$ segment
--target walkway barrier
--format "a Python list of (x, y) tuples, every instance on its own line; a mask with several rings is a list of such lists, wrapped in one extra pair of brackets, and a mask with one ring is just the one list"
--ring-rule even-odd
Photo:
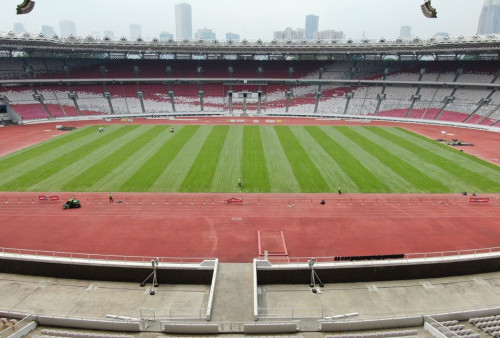
[(122, 332), (140, 332), (140, 322), (132, 320), (128, 321), (118, 320), (104, 320), (101, 318), (75, 317), (51, 315), (52, 314), (39, 314), (22, 312), (6, 311), (0, 311), (0, 315), (12, 318), (23, 318), (30, 316), (32, 320), (37, 322), (40, 326), (57, 327), (66, 327), (82, 329), (95, 330), (115, 331)]
[[(34, 321), (33, 316), (29, 315), (25, 315), (20, 321), (16, 321), (15, 324), (0, 331), (0, 338), (5, 338), (10, 337), (15, 338), (19, 338), (23, 337), (33, 330), (37, 327), (37, 323)], [(15, 318), (20, 318), (16, 316)], [(11, 316), (6, 316), (9, 317)]]
[(140, 319), (144, 321), (152, 321), (175, 320), (184, 320), (188, 319), (193, 320), (201, 320), (206, 319), (206, 315), (207, 309), (203, 308), (170, 308), (166, 309), (162, 308), (151, 309), (147, 308), (140, 308), (139, 313)]
[[(381, 205), (408, 206), (429, 206), (468, 205), (472, 203), (487, 203), (493, 205), (500, 205), (500, 195), (490, 195), (486, 197), (470, 197), (461, 195), (439, 196), (406, 196), (398, 197), (392, 194), (385, 197), (370, 197), (369, 194), (361, 196), (344, 194), (333, 198), (331, 193), (323, 197), (319, 193), (317, 197), (299, 197), (275, 196), (271, 195), (263, 197), (254, 197), (250, 194), (234, 196), (216, 194), (187, 194), (183, 195), (162, 193), (152, 196), (134, 196), (116, 193), (114, 199), (114, 204), (153, 206), (165, 206), (186, 205), (209, 206), (226, 204), (233, 204), (247, 206), (267, 206), (300, 207), (322, 206), (326, 208), (338, 206), (377, 206)], [(5, 193), (0, 196), (0, 204), (32, 204), (60, 200), (58, 195), (40, 195)], [(105, 205), (110, 203), (106, 193), (101, 197), (95, 196), (87, 197), (83, 194), (75, 197), (80, 200), (83, 205)]]
[[(382, 260), (388, 259), (402, 261), (406, 261), (412, 259), (421, 259), (447, 257), (476, 256), (475, 255), (491, 254), (500, 253), (500, 247), (491, 247), (489, 248), (466, 249), (462, 250), (419, 253), (407, 253), (400, 255), (361, 256), (353, 256), (354, 259), (346, 259), (350, 257), (342, 256), (318, 256), (314, 257), (316, 263), (338, 263), (359, 262), (361, 261), (366, 264), (379, 262)], [(269, 256), (266, 259), (273, 264), (307, 264), (311, 257), (291, 257)], [(265, 258), (262, 254), (259, 258), (260, 260)]]
[(216, 323), (162, 323), (161, 330), (166, 333), (187, 334), (218, 334), (219, 330), (219, 325)]
[(326, 308), (259, 308), (258, 310), (259, 316), (258, 314), (259, 319), (282, 319), (284, 318), (293, 319), (320, 318), (331, 317), (339, 314), (334, 311)]
[(199, 264), (209, 260), (215, 260), (215, 258), (203, 257), (165, 257), (143, 256), (132, 256), (116, 255), (100, 254), (82, 253), (66, 252), (52, 251), (36, 250), (12, 248), (0, 247), (0, 257), (5, 257), (34, 260), (38, 259), (47, 261), (53, 260), (55, 261), (61, 259), (69, 262), (74, 261), (80, 264), (85, 263), (94, 263), (98, 261), (101, 263), (111, 264), (116, 263), (120, 264), (127, 263), (145, 263), (150, 264), (151, 260), (155, 260), (157, 259), (160, 264)]
[(254, 323), (244, 324), (243, 332), (246, 334), (261, 334), (292, 333), (297, 333), (300, 329), (300, 322), (272, 322), (270, 323)]

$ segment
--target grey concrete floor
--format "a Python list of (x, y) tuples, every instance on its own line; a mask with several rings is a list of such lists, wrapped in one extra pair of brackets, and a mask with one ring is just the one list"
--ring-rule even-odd
[[(354, 319), (368, 319), (394, 317), (407, 315), (426, 314), (500, 306), (500, 272), (484, 274), (433, 279), (364, 283), (326, 284), (324, 288), (320, 288), (321, 293), (314, 294), (308, 285), (260, 285), (258, 299), (263, 321), (282, 316), (290, 318), (328, 316), (356, 312), (360, 314)], [(207, 306), (209, 286), (191, 285), (160, 285), (154, 297), (149, 294), (150, 285), (142, 288), (136, 283), (121, 283), (57, 279), (23, 275), (0, 274), (0, 310), (5, 310), (62, 316), (103, 319), (109, 314), (139, 318), (141, 310), (154, 309), (156, 316), (164, 318), (186, 313), (194, 318), (204, 313), (203, 309)], [(252, 264), (220, 264), (213, 306), (212, 323), (253, 322)], [(320, 333), (313, 335), (303, 332), (304, 337), (323, 337)], [(139, 336), (148, 337), (152, 335), (145, 333)]]

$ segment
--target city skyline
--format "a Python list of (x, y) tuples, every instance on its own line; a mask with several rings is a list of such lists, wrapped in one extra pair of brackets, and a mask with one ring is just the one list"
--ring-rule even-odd
[[(214, 32), (218, 39), (223, 39), (229, 32), (238, 34), (241, 39), (271, 41), (275, 31), (282, 30), (286, 27), (305, 28), (306, 15), (313, 13), (319, 16), (318, 31), (332, 30), (344, 32), (345, 38), (360, 39), (364, 35), (370, 39), (395, 39), (399, 37), (401, 26), (407, 25), (412, 27), (412, 35), (428, 39), (438, 32), (448, 32), (453, 37), (476, 34), (483, 1), (450, 0), (433, 1), (433, 5), (438, 9), (438, 19), (425, 19), (420, 10), (421, 0), (409, 0), (403, 2), (399, 0), (354, 0), (347, 2), (324, 0), (297, 1), (293, 0), (254, 0), (251, 6), (235, 6), (235, 1), (225, 0), (185, 0), (192, 7), (192, 32), (206, 27)], [(48, 0), (38, 3), (32, 13), (19, 16), (14, 14), (17, 0), (4, 0), (3, 9), (12, 7), (12, 11), (4, 11), (4, 19), (0, 24), (0, 32), (12, 31), (16, 21), (22, 24), (30, 34), (40, 34), (42, 25), (54, 26), (57, 34), (58, 22), (65, 20), (75, 22), (77, 35), (82, 37), (94, 34), (104, 35), (104, 31), (113, 31), (115, 39), (123, 36), (130, 38), (130, 24), (135, 23), (142, 26), (142, 38), (149, 41), (163, 32), (176, 33), (175, 7), (180, 1), (147, 0), (139, 2), (110, 0), (99, 2), (94, 0), (74, 1), (70, 9), (65, 9), (55, 0)], [(158, 8), (163, 10), (150, 11), (150, 8)]]

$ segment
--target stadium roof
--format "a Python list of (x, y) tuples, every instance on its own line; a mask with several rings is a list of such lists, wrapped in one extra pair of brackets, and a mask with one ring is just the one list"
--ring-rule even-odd
[(240, 58), (252, 57), (257, 55), (266, 57), (270, 59), (284, 59), (288, 57), (299, 59), (349, 59), (355, 56), (370, 59), (396, 58), (401, 59), (418, 59), (425, 57), (436, 59), (455, 57), (462, 55), (471, 55), (479, 59), (499, 59), (500, 51), (500, 36), (494, 35), (451, 38), (446, 37), (423, 40), (419, 39), (387, 41), (383, 39), (376, 41), (372, 40), (352, 41), (354, 40), (338, 41), (334, 40), (328, 41), (321, 40), (313, 41), (274, 41), (267, 42), (260, 40), (253, 42), (245, 40), (240, 42), (226, 41), (176, 41), (172, 40), (162, 41), (155, 39), (151, 41), (145, 41), (140, 38), (133, 41), (122, 38), (116, 41), (108, 39), (98, 40), (91, 37), (83, 38), (71, 36), (63, 40), (57, 36), (47, 37), (42, 35), (32, 36), (26, 33), (19, 37), (11, 33), (0, 35), (0, 56), (11, 56), (17, 53), (24, 53), (51, 56), (63, 55), (67, 57), (94, 57), (98, 55), (105, 58), (128, 58), (132, 55), (137, 58), (161, 58), (166, 55), (176, 58), (189, 58), (195, 56), (210, 58), (225, 58), (229, 56)]

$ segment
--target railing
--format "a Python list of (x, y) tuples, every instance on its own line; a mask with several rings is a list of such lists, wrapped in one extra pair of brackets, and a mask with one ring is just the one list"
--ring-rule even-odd
[[(287, 197), (279, 194), (260, 197), (254, 197), (250, 194), (244, 194), (243, 201), (245, 205), (279, 206), (310, 206), (319, 204), (324, 199), (326, 207), (334, 205), (352, 205), (357, 206), (374, 205), (400, 205), (404, 206), (441, 205), (470, 205), (470, 196), (440, 195), (434, 197), (424, 196), (405, 196), (399, 197), (395, 194), (390, 194), (386, 197), (358, 197), (354, 194), (332, 197), (333, 192), (319, 196), (298, 196)], [(226, 203), (229, 197), (241, 197), (242, 194), (229, 193), (225, 194), (176, 194), (160, 193), (153, 196), (131, 196), (126, 193), (120, 194), (116, 192), (115, 203), (130, 205), (159, 206), (192, 205), (210, 205)], [(6, 193), (0, 194), (0, 204), (28, 204), (61, 203), (61, 208), (65, 198), (70, 196), (70, 192), (60, 192), (60, 200), (40, 200), (38, 196), (43, 196), (43, 193), (32, 195), (28, 193), (22, 195)], [(81, 197), (75, 196), (83, 205), (101, 205), (109, 204), (107, 194), (103, 193), (103, 197), (86, 197), (83, 192)], [(485, 194), (489, 199), (489, 205), (500, 205), (500, 195), (491, 195)]]
[(144, 321), (151, 321), (174, 320), (201, 320), (206, 319), (206, 313), (207, 309), (203, 308), (180, 308), (160, 309), (140, 308), (139, 313), (140, 319)]
[(330, 317), (340, 314), (329, 309), (321, 308), (259, 308), (259, 318), (272, 319), (284, 319), (282, 318), (292, 319), (321, 318)]
[(426, 323), (427, 323), (436, 330), (443, 335), (449, 338), (454, 338), (459, 337), (456, 333), (450, 330), (445, 326), (440, 323), (429, 316), (425, 316), (424, 318)]
[(101, 263), (112, 264), (120, 263), (124, 264), (141, 263), (146, 263), (150, 264), (151, 260), (157, 260), (161, 264), (199, 264), (205, 260), (215, 260), (215, 258), (185, 257), (166, 257), (144, 256), (133, 256), (115, 255), (101, 254), (79, 253), (52, 251), (37, 250), (10, 248), (0, 247), (0, 256), (8, 256), (21, 259), (34, 258), (44, 260), (62, 260), (81, 263)]
[[(459, 258), (467, 255), (469, 258), (470, 256), (485, 255), (500, 254), (500, 247), (492, 247), (488, 248), (468, 249), (461, 250), (436, 252), (420, 253), (406, 253), (403, 258), (392, 258), (389, 260), (406, 261), (417, 259), (446, 258), (454, 257)], [(367, 258), (366, 260), (339, 260), (343, 257), (330, 256), (326, 257), (314, 257), (316, 263), (342, 263), (343, 265), (351, 263), (354, 264), (358, 263), (369, 264), (376, 264), (379, 262), (384, 261), (384, 259), (371, 259)], [(266, 259), (273, 264), (307, 264), (312, 257), (288, 257), (270, 256)], [(265, 258), (262, 255), (260, 259)]]
[[(164, 197), (159, 196), (155, 197), (131, 197), (115, 198), (115, 202), (118, 203), (138, 205), (148, 205), (191, 204), (195, 205), (208, 204), (214, 204), (218, 201), (212, 196), (187, 196), (183, 197), (179, 196), (171, 197)], [(65, 200), (62, 197), (58, 200), (40, 200), (39, 195), (33, 196), (20, 196), (9, 195), (0, 197), (0, 203), (7, 204), (24, 204), (47, 203), (53, 204), (55, 203), (59, 203), (63, 204)], [(76, 197), (82, 204), (89, 205), (109, 204), (109, 201), (107, 197), (100, 198), (98, 197), (86, 197), (80, 198)], [(60, 192), (59, 196), (69, 197), (70, 193)]]
[(8, 337), (32, 321), (33, 321), (33, 317), (30, 315), (28, 315), (21, 320), (15, 323), (12, 327), (8, 327), (0, 332), (0, 338), (4, 338)]

